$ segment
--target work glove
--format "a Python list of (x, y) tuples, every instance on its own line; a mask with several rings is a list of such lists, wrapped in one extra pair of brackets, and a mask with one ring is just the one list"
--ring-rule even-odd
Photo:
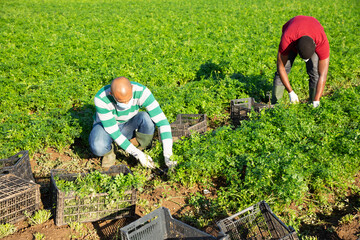
[(313, 107), (316, 108), (320, 106), (320, 101), (313, 101)]
[(177, 165), (177, 161), (172, 161), (171, 159), (171, 155), (170, 157), (168, 156), (164, 156), (165, 163), (168, 168), (170, 169), (176, 166)]
[(169, 169), (175, 167), (177, 164), (177, 162), (171, 160), (171, 156), (173, 155), (172, 150), (172, 145), (170, 146), (164, 146), (163, 150), (164, 160), (166, 165)]
[(135, 147), (130, 147), (127, 149), (127, 153), (128, 152), (138, 160), (142, 166), (149, 168), (154, 169), (155, 167), (154, 163), (151, 157)]
[(295, 103), (299, 102), (299, 100), (297, 94), (293, 91), (292, 90), (289, 94), (290, 101), (291, 103)]

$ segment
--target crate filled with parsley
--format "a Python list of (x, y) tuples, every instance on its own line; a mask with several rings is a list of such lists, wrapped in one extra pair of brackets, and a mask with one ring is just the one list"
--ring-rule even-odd
[(244, 98), (240, 99), (237, 99), (231, 100), (230, 105), (230, 117), (233, 124), (233, 125), (238, 126), (242, 120), (248, 120), (248, 115), (253, 109), (255, 112), (259, 112), (265, 109), (271, 108), (275, 107), (273, 105), (255, 102), (254, 98)]
[(117, 165), (112, 167), (107, 171), (103, 172), (95, 171), (87, 173), (69, 173), (64, 170), (51, 170), (51, 184), (53, 199), (55, 206), (54, 210), (55, 224), (59, 226), (73, 222), (91, 222), (101, 220), (117, 219), (128, 216), (132, 216), (135, 214), (136, 196), (136, 189), (140, 183), (139, 179), (133, 175), (129, 168), (124, 165)]

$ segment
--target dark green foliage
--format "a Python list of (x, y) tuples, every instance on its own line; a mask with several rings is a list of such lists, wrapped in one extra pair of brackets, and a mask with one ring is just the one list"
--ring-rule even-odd
[(274, 209), (283, 209), (292, 202), (301, 204), (306, 196), (311, 193), (315, 199), (330, 191), (345, 192), (351, 180), (360, 169), (360, 87), (337, 91), (333, 97), (324, 99), (320, 108), (314, 109), (311, 105), (303, 104), (287, 106), (283, 104), (259, 114), (253, 112), (250, 121), (243, 121), (242, 125), (234, 130), (229, 127), (224, 127), (202, 135), (193, 135), (188, 139), (177, 142), (174, 147), (174, 153), (179, 164), (175, 172), (171, 174), (171, 179), (189, 185), (199, 183), (204, 186), (214, 186), (218, 188), (218, 197), (215, 201), (220, 210), (225, 210), (231, 212), (237, 211), (262, 200), (274, 203)]
[[(330, 64), (325, 93), (335, 93), (332, 97), (323, 98), (320, 109), (313, 109), (305, 104), (290, 106), (282, 105), (259, 115), (252, 113), (252, 119), (235, 130), (226, 126), (202, 135), (195, 135), (174, 145), (175, 158), (180, 162), (176, 171), (170, 174), (170, 179), (188, 185), (197, 183), (218, 188), (217, 198), (211, 200), (199, 195), (193, 196), (189, 202), (196, 209), (195, 214), (202, 215), (200, 226), (204, 226), (222, 212), (234, 212), (262, 200), (267, 200), (275, 212), (281, 213), (290, 202), (300, 203), (310, 195), (320, 206), (323, 202), (322, 192), (334, 190), (343, 194), (354, 174), (360, 170), (359, 149), (359, 86), (359, 67), (360, 51), (358, 42), (360, 6), (357, 0), (282, 1), (204, 0), (195, 1), (127, 0), (100, 1), (94, 0), (16, 0), (1, 0), (0, 8), (0, 158), (6, 158), (25, 148), (32, 155), (49, 147), (61, 150), (75, 144), (79, 151), (88, 151), (87, 139), (92, 126), (94, 110), (93, 98), (96, 92), (115, 77), (124, 76), (148, 86), (158, 100), (170, 122), (180, 113), (206, 113), (213, 124), (222, 124), (228, 119), (230, 99), (249, 97), (266, 102), (276, 67), (276, 54), (283, 24), (295, 15), (307, 15), (316, 17), (324, 27), (330, 44)], [(289, 76), (293, 87), (302, 101), (308, 98), (308, 81), (304, 63), (297, 58)], [(149, 152), (158, 163), (162, 157), (162, 147), (158, 145)], [(99, 186), (85, 187), (83, 194)], [(200, 208), (207, 209), (205, 216)]]
[[(134, 0), (97, 1), (93, 0), (69, 1), (14, 1), (6, 0), (0, 2), (0, 126), (0, 157), (5, 158), (14, 154), (19, 150), (28, 149), (31, 155), (48, 147), (53, 147), (59, 150), (76, 142), (87, 148), (87, 137), (92, 126), (93, 98), (96, 92), (115, 77), (126, 76), (149, 87), (163, 108), (170, 121), (174, 120), (178, 113), (206, 113), (211, 119), (220, 123), (226, 120), (230, 99), (252, 96), (258, 101), (266, 101), (266, 92), (271, 89), (276, 57), (282, 26), (288, 19), (298, 14), (311, 15), (319, 19), (326, 31), (331, 47), (331, 57), (327, 89), (332, 90), (359, 84), (359, 47), (357, 43), (359, 28), (359, 5), (356, 0), (348, 1), (310, 1), (286, 2), (257, 0), (249, 2), (240, 0), (232, 1), (157, 1)], [(307, 99), (307, 77), (304, 63), (297, 59), (290, 75), (290, 79), (300, 98)]]

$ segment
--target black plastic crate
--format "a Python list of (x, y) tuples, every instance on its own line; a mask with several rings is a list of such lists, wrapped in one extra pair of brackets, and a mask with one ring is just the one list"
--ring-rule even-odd
[[(54, 202), (56, 207), (54, 210), (55, 225), (59, 226), (67, 224), (71, 222), (90, 222), (102, 220), (118, 219), (127, 216), (135, 216), (136, 196), (136, 189), (130, 189), (124, 193), (124, 197), (115, 203), (110, 204), (106, 202), (107, 193), (100, 193), (86, 197), (80, 198), (73, 192), (66, 193), (59, 190), (56, 185), (55, 176), (62, 180), (73, 181), (77, 178), (78, 174), (76, 173), (69, 173), (63, 170), (51, 170), (51, 186)], [(120, 173), (127, 174), (133, 174), (126, 165), (117, 165), (111, 167), (109, 170), (101, 173), (114, 176)], [(88, 173), (83, 173), (80, 175), (84, 176)]]
[(122, 240), (172, 240), (177, 239), (190, 240), (212, 240), (217, 239), (211, 235), (197, 229), (180, 221), (173, 218), (170, 213), (169, 209), (161, 207), (143, 217), (120, 229)]
[[(199, 133), (203, 133), (207, 131), (207, 118), (206, 114), (178, 114), (176, 119), (177, 120), (170, 124), (171, 128), (173, 141), (175, 141), (179, 139), (184, 136), (187, 137), (196, 132)], [(159, 139), (161, 139), (160, 136), (160, 130), (159, 133)]]
[(293, 228), (287, 226), (273, 213), (268, 205), (264, 200), (240, 212), (218, 222), (217, 224), (221, 231), (219, 235), (219, 239), (224, 240), (298, 240), (297, 234)]
[(40, 187), (39, 185), (24, 179), (12, 174), (2, 174), (0, 177), (0, 224), (10, 223), (14, 223), (27, 218), (24, 214), (25, 211), (31, 215), (40, 208)]
[(247, 120), (248, 118), (248, 113), (250, 113), (252, 109), (256, 111), (256, 112), (260, 112), (261, 110), (269, 108), (273, 108), (273, 105), (258, 103), (255, 102), (254, 98), (244, 98), (240, 99), (237, 99), (231, 100), (230, 105), (230, 117), (232, 121), (232, 123), (236, 126), (240, 125), (241, 120)]
[(274, 105), (259, 103), (254, 103), (254, 107), (253, 105), (255, 111), (258, 112), (259, 112), (264, 109), (273, 108), (274, 106)]
[(0, 159), (0, 175), (8, 174), (10, 173), (15, 175), (21, 178), (31, 181), (35, 183), (35, 181), (31, 167), (29, 157), (28, 151), (24, 150), (26, 151), (21, 151), (7, 159)]
[(235, 126), (240, 124), (240, 121), (247, 119), (248, 119), (248, 113), (251, 112), (252, 107), (254, 104), (254, 99), (252, 98), (244, 98), (240, 99), (237, 99), (231, 100), (230, 107), (231, 114), (230, 117), (232, 121)]

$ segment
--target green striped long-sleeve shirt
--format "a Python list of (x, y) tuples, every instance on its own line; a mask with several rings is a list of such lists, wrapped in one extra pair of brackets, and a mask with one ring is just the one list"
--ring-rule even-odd
[(101, 122), (105, 130), (120, 147), (125, 150), (131, 145), (130, 141), (123, 135), (119, 129), (118, 124), (126, 122), (136, 115), (139, 111), (139, 109), (144, 107), (149, 114), (152, 120), (156, 125), (159, 128), (164, 150), (168, 148), (172, 149), (172, 137), (170, 124), (150, 90), (141, 84), (135, 82), (131, 82), (133, 96), (133, 100), (131, 108), (126, 110), (118, 110), (115, 99), (110, 95), (111, 85), (107, 85), (100, 89), (95, 96), (94, 100), (96, 109), (95, 121), (94, 124)]

